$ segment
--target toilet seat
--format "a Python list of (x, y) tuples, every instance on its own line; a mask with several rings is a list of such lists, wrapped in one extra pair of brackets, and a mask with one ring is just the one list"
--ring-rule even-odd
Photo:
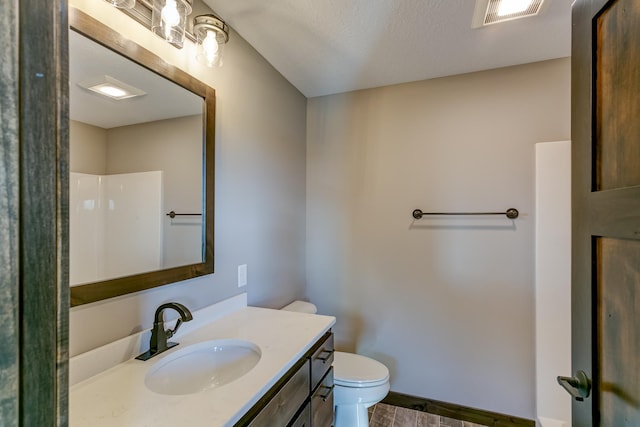
[(336, 351), (334, 354), (334, 360), (333, 364), (334, 370), (334, 384), (345, 387), (361, 388), (368, 387), (374, 387), (386, 384), (389, 380), (389, 372), (386, 366), (377, 361), (361, 355)]
[(388, 383), (388, 378), (383, 380), (375, 381), (361, 382), (357, 382), (341, 381), (340, 379), (334, 378), (334, 385), (349, 388), (371, 388), (380, 386)]

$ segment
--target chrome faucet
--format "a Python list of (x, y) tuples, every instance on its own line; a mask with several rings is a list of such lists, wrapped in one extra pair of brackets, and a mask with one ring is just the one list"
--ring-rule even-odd
[[(147, 360), (173, 347), (178, 345), (178, 343), (168, 341), (177, 331), (180, 326), (183, 322), (191, 321), (193, 318), (191, 312), (183, 305), (175, 302), (171, 302), (160, 305), (155, 313), (154, 324), (152, 331), (150, 342), (150, 349), (146, 352), (136, 357), (136, 359), (143, 360)], [(169, 308), (173, 309), (179, 313), (180, 317), (177, 321), (174, 330), (164, 330), (164, 310)]]

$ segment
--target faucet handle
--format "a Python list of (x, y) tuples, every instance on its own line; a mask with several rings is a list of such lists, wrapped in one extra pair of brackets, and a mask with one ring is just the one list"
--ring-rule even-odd
[(173, 330), (169, 329), (165, 331), (166, 339), (170, 338), (176, 333), (183, 322), (187, 322), (193, 319), (191, 312), (183, 305), (176, 302), (172, 302), (161, 305), (158, 309), (156, 313), (156, 321), (158, 321), (158, 317), (160, 317), (160, 321), (163, 321), (162, 316), (163, 309), (170, 308), (178, 312), (179, 316)]
[(171, 338), (178, 330), (178, 329), (182, 323), (184, 323), (181, 318), (178, 318), (174, 328), (173, 330), (169, 329), (165, 331), (167, 339)]

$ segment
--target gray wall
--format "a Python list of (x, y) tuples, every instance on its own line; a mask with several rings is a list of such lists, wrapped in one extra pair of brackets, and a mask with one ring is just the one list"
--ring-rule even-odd
[(78, 121), (70, 120), (70, 134), (69, 138), (70, 152), (70, 171), (74, 172), (101, 175), (107, 173), (107, 149), (108, 131), (102, 128)]
[[(152, 326), (152, 319), (156, 306), (167, 301), (179, 301), (194, 311), (247, 290), (250, 304), (276, 307), (304, 294), (305, 268), (305, 127), (306, 99), (237, 34), (232, 32), (230, 41), (225, 50), (225, 65), (219, 69), (208, 69), (197, 64), (190, 55), (191, 45), (179, 50), (169, 46), (107, 3), (84, 0), (72, 0), (70, 3), (159, 55), (168, 62), (185, 70), (216, 89), (217, 108), (216, 117), (215, 273), (208, 276), (102, 302), (76, 307), (71, 310), (70, 339), (71, 356), (80, 353)], [(237, 265), (248, 263), (248, 287), (237, 288)]]
[[(376, 357), (390, 367), (393, 391), (530, 418), (535, 418), (534, 253), (534, 143), (570, 139), (570, 60), (562, 59), (478, 73), (310, 99), (307, 112), (307, 294), (321, 312), (337, 316), (337, 347)], [(416, 208), (435, 211), (496, 211), (514, 207), (520, 210), (522, 216), (513, 222), (503, 217), (473, 217), (413, 220), (410, 213)]]

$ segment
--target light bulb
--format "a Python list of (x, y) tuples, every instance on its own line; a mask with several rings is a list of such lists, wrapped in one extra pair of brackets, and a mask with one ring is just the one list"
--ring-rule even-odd
[(114, 86), (108, 85), (104, 85), (98, 88), (98, 90), (102, 93), (108, 96), (115, 98), (121, 98), (126, 96), (127, 94), (128, 93), (124, 90), (120, 88)]
[(161, 18), (165, 25), (169, 30), (180, 23), (180, 15), (177, 8), (176, 0), (167, 0), (162, 10), (161, 14)]
[(510, 15), (524, 11), (530, 7), (532, 0), (502, 0), (499, 5), (497, 15), (501, 17), (502, 16)]
[(215, 62), (219, 48), (218, 41), (217, 43), (215, 32), (213, 31), (207, 31), (207, 35), (202, 43), (202, 48), (203, 52), (206, 57), (207, 64), (211, 64)]

